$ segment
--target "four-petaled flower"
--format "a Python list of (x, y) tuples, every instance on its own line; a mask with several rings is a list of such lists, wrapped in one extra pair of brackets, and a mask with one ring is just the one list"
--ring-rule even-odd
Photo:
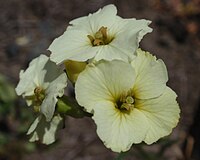
[(166, 68), (162, 60), (156, 60), (156, 58), (147, 52), (144, 52), (138, 48), (137, 52), (137, 56), (131, 63), (131, 64), (116, 60), (109, 62), (101, 61), (95, 66), (89, 65), (79, 76), (75, 85), (76, 98), (79, 104), (85, 108), (89, 112), (94, 114), (93, 118), (97, 126), (97, 133), (106, 146), (116, 152), (124, 152), (130, 149), (131, 145), (143, 142), (150, 144), (157, 141), (158, 139), (171, 133), (172, 129), (176, 126), (179, 118), (179, 107), (176, 101), (176, 93), (166, 86), (166, 82), (168, 81), (168, 77)]
[[(26, 71), (21, 70), (20, 75), (20, 80), (16, 88), (16, 92), (18, 95), (22, 95), (26, 100), (28, 105), (32, 105), (33, 106), (35, 111), (40, 113), (43, 114), (39, 116), (32, 125), (29, 130), (28, 134), (33, 133), (31, 132), (35, 131), (33, 136), (32, 136), (31, 140), (38, 140), (41, 135), (39, 135), (39, 132), (36, 121), (40, 121), (41, 119), (41, 123), (46, 120), (46, 124), (50, 124), (52, 129), (52, 127), (56, 127), (57, 129), (57, 125), (61, 122), (60, 121), (56, 121), (57, 123), (54, 121), (58, 119), (58, 115), (54, 116), (55, 109), (57, 101), (57, 97), (61, 97), (64, 93), (64, 89), (67, 85), (67, 77), (65, 73), (54, 63), (50, 61), (48, 57), (44, 55), (40, 55), (40, 56), (34, 59), (30, 64)], [(48, 137), (48, 139), (54, 139), (54, 133), (48, 134), (53, 131), (50, 129), (46, 129), (44, 133), (44, 135), (53, 136), (53, 137)], [(47, 140), (43, 140), (44, 143), (47, 143)]]
[(87, 16), (75, 19), (71, 21), (69, 26), (63, 35), (53, 41), (48, 50), (52, 52), (50, 56), (50, 59), (58, 64), (59, 64), (67, 60), (83, 61), (87, 61), (89, 59), (94, 59), (96, 62), (102, 59), (110, 61), (115, 59), (125, 61), (127, 62), (130, 61), (135, 57), (134, 53), (138, 47), (140, 41), (144, 35), (152, 31), (153, 30), (149, 27), (150, 21), (146, 20), (137, 20), (133, 18), (129, 19), (124, 19), (116, 15), (118, 11), (114, 5), (108, 5), (94, 13)]

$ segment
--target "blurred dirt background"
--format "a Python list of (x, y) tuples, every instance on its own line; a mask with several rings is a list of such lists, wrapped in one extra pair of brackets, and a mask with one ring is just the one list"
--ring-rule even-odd
[[(49, 0), (0, 0), (0, 74), (6, 76), (6, 81), (16, 87), (18, 81), (20, 69), (25, 69), (31, 60), (42, 53), (49, 55), (46, 50), (54, 38), (56, 38), (64, 32), (70, 20), (78, 17), (87, 15), (106, 5), (111, 3), (116, 5), (118, 9), (118, 15), (127, 18), (148, 19), (152, 21), (153, 32), (145, 36), (141, 43), (141, 48), (154, 54), (159, 58), (163, 59), (168, 69), (169, 75), (169, 80), (168, 85), (176, 91), (181, 109), (181, 118), (178, 125), (169, 138), (151, 146), (133, 146), (130, 152), (120, 156), (106, 149), (96, 134), (96, 127), (93, 121), (89, 118), (75, 119), (68, 117), (66, 119), (65, 129), (58, 132), (59, 141), (51, 146), (45, 146), (38, 143), (34, 144), (28, 143), (28, 138), (25, 134), (28, 127), (32, 119), (28, 110), (23, 100), (19, 98), (9, 105), (10, 110), (5, 112), (7, 114), (0, 114), (0, 160), (17, 160), (21, 159), (26, 160), (102, 160), (119, 159), (132, 160), (138, 159), (145, 160), (200, 160), (200, 58), (200, 0), (59, 0), (55, 1)], [(0, 100), (0, 108), (4, 102)], [(23, 129), (19, 130), (23, 125)], [(3, 141), (7, 135), (7, 139)]]

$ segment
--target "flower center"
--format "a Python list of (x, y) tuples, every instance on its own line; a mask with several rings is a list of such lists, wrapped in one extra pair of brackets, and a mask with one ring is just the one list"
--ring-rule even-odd
[(39, 112), (40, 108), (40, 106), (42, 103), (45, 97), (45, 90), (41, 87), (36, 87), (34, 90), (34, 96), (33, 100), (34, 110), (37, 112)]
[(107, 27), (102, 26), (95, 34), (94, 36), (89, 35), (87, 36), (91, 42), (91, 43), (93, 46), (106, 45), (110, 43), (113, 39), (114, 38), (109, 37), (107, 34)]
[(121, 95), (121, 96), (117, 102), (116, 104), (116, 108), (117, 108), (121, 111), (130, 111), (133, 107), (134, 109), (134, 99), (132, 91), (130, 91), (126, 93)]

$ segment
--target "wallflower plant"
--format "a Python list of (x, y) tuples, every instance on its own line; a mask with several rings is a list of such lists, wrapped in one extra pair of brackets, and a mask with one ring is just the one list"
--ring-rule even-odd
[[(55, 39), (48, 49), (51, 53), (50, 58), (44, 55), (41, 55), (33, 60), (27, 69), (20, 72), (20, 80), (16, 88), (16, 93), (22, 96), (37, 115), (37, 117), (30, 127), (27, 134), (31, 135), (30, 141), (40, 140), (42, 143), (49, 144), (54, 143), (57, 130), (62, 127), (64, 117), (68, 116), (72, 116), (76, 118), (82, 118), (83, 116), (92, 117), (97, 127), (97, 134), (103, 142), (105, 146), (115, 152), (124, 152), (129, 150), (133, 144), (137, 144), (143, 142), (147, 144), (151, 144), (163, 137), (169, 135), (177, 124), (179, 119), (180, 110), (176, 100), (177, 96), (175, 92), (167, 86), (168, 76), (167, 70), (163, 61), (157, 58), (150, 53), (138, 48), (141, 41), (144, 35), (153, 30), (147, 26), (151, 23), (148, 20), (124, 19), (118, 16), (116, 7), (113, 5), (107, 5), (93, 14), (72, 20), (63, 35)], [(75, 97), (71, 97), (64, 94), (68, 79), (72, 82), (75, 92)], [(65, 63), (65, 72), (59, 65), (57, 64)]]

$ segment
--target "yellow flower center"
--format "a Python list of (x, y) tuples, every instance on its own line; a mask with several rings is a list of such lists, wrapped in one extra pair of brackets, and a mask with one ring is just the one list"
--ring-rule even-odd
[(94, 36), (89, 35), (87, 36), (89, 39), (92, 45), (93, 46), (106, 45), (110, 43), (114, 38), (109, 37), (107, 34), (107, 27), (102, 26), (95, 34)]
[(45, 97), (45, 90), (41, 87), (36, 87), (34, 90), (33, 103), (35, 112), (39, 112), (40, 108), (40, 106), (42, 103)]
[(116, 104), (116, 108), (117, 108), (121, 111), (130, 111), (133, 107), (134, 109), (134, 101), (135, 103), (132, 91), (131, 90), (126, 93), (121, 95), (121, 96), (117, 102)]

